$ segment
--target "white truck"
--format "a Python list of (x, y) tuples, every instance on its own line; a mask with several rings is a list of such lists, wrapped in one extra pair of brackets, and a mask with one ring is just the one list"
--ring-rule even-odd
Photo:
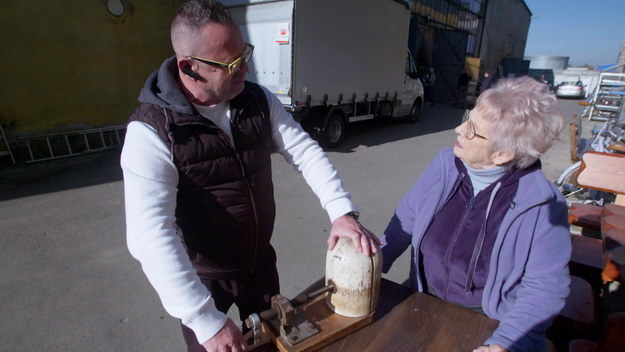
[(335, 147), (341, 143), (348, 123), (375, 118), (402, 118), (409, 122), (417, 122), (423, 102), (423, 86), (417, 77), (416, 66), (407, 49), (409, 30), (410, 10), (404, 1), (395, 0), (220, 0), (230, 10), (236, 23), (240, 26), (244, 39), (255, 46), (248, 79), (264, 86), (277, 95), (285, 107), (303, 127), (326, 147)]

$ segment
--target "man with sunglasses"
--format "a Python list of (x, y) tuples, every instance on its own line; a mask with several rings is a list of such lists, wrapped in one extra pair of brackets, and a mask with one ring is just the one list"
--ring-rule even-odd
[(232, 304), (237, 304), (242, 318), (268, 308), (270, 298), (279, 292), (275, 252), (270, 242), (275, 216), (270, 154), (275, 151), (280, 153), (301, 172), (329, 215), (332, 225), (328, 246), (333, 249), (338, 237), (349, 237), (366, 255), (376, 252), (380, 240), (357, 221), (357, 212), (336, 171), (317, 143), (309, 137), (284, 109), (277, 98), (266, 89), (245, 80), (254, 46), (243, 41), (240, 31), (222, 5), (212, 0), (189, 0), (182, 4), (171, 25), (171, 37), (175, 56), (166, 60), (148, 79), (139, 97), (140, 105), (130, 117), (121, 162), (124, 173), (128, 246), (132, 255), (139, 260), (146, 275), (158, 293), (165, 308), (171, 315), (180, 319), (188, 351), (245, 351), (245, 343), (241, 331), (225, 314)]

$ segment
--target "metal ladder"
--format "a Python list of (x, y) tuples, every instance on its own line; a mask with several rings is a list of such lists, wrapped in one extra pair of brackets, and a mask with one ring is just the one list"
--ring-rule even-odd
[(0, 156), (10, 156), (12, 162), (15, 166), (16, 162), (12, 152), (9, 144), (6, 138), (6, 136), (3, 129), (1, 125), (0, 126), (0, 137), (4, 143), (6, 150), (1, 150), (0, 152)]
[(121, 145), (122, 138), (121, 134), (125, 133), (125, 125), (89, 129), (46, 134), (19, 138), (19, 142), (25, 144), (30, 159), (24, 162), (29, 163), (68, 157), (89, 153), (113, 149), (117, 145)]

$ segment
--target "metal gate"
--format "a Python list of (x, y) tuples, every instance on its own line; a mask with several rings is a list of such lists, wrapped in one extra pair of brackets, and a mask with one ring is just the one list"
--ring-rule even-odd
[(435, 51), (433, 57), (436, 78), (433, 93), (434, 101), (453, 102), (457, 101), (457, 81), (464, 67), (465, 61), (468, 36), (466, 32), (438, 29), (436, 35), (436, 42)]

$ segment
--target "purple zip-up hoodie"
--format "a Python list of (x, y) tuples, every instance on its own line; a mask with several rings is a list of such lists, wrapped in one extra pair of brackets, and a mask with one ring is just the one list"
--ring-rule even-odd
[[(539, 351), (544, 348), (546, 330), (564, 305), (569, 289), (568, 263), (571, 255), (571, 243), (567, 217), (566, 203), (560, 192), (549, 182), (539, 169), (522, 176), (519, 180), (518, 190), (513, 200), (515, 207), (507, 211), (503, 219), (495, 240), (489, 266), (488, 274), (482, 298), (482, 308), (487, 316), (500, 322), (493, 334), (484, 344), (498, 344), (510, 351)], [(413, 289), (423, 291), (418, 268), (420, 242), (434, 216), (440, 209), (452, 191), (459, 174), (454, 162), (455, 157), (451, 148), (446, 148), (439, 153), (394, 211), (402, 226), (392, 231), (387, 230), (383, 236), (383, 272), (388, 272), (392, 263), (412, 244), (410, 281)]]

